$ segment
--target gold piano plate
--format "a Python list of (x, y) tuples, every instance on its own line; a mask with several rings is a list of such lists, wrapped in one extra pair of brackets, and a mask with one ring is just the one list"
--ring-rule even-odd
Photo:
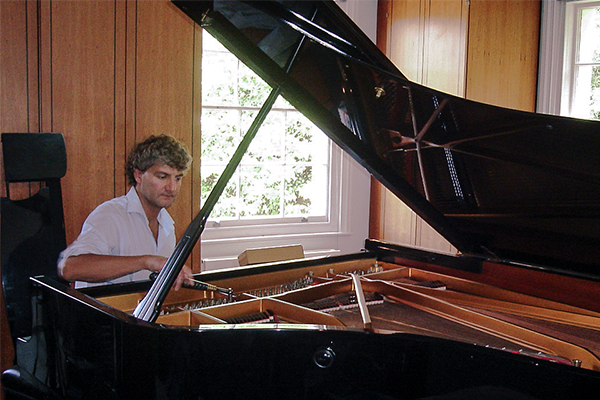
[[(162, 315), (156, 320), (159, 324), (197, 329), (201, 326), (267, 324), (290, 324), (356, 328), (385, 333), (411, 333), (443, 338), (524, 353), (566, 363), (581, 363), (582, 367), (600, 371), (600, 344), (595, 339), (600, 333), (600, 313), (452, 276), (370, 259), (362, 259), (336, 263), (325, 263), (283, 271), (260, 273), (260, 265), (254, 275), (215, 282), (217, 286), (233, 288), (232, 302), (220, 293), (187, 289), (170, 292), (163, 306)], [(97, 300), (130, 313), (145, 293), (131, 293), (115, 296), (101, 297)]]

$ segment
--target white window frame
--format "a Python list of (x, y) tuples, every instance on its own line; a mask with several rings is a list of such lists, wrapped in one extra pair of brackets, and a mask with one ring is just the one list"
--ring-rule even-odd
[[(326, 210), (322, 213), (305, 216), (267, 216), (263, 215), (239, 217), (208, 218), (207, 227), (216, 229), (209, 230), (205, 236), (206, 239), (226, 238), (232, 236), (241, 237), (255, 235), (256, 228), (265, 227), (279, 234), (307, 231), (321, 231), (337, 229), (336, 219), (331, 220), (330, 216), (339, 214), (338, 202), (336, 198), (340, 192), (339, 168), (342, 155), (340, 149), (334, 146), (329, 139), (320, 131), (315, 133), (325, 139), (328, 146), (327, 153), (327, 160), (328, 174), (326, 182), (327, 187)], [(218, 106), (207, 106), (206, 109), (213, 110), (224, 109), (229, 110), (258, 112), (259, 107), (232, 106), (228, 107)], [(215, 163), (216, 162), (201, 163), (201, 175), (205, 166), (212, 168), (216, 167), (224, 169), (228, 159), (223, 162)], [(293, 108), (279, 109), (274, 108), (270, 111), (284, 111), (301, 114)], [(269, 162), (256, 165), (271, 167)], [(230, 182), (238, 178), (235, 174), (231, 177)], [(260, 131), (254, 141), (260, 141)], [(319, 140), (316, 146), (320, 145), (324, 142)], [(238, 191), (241, 185), (237, 181)], [(313, 227), (308, 229), (307, 224)]]
[[(297, 244), (301, 244), (307, 257), (355, 253), (361, 250), (368, 235), (370, 191), (370, 174), (347, 154), (332, 143), (331, 148), (331, 168), (330, 185), (332, 189), (328, 221), (315, 221), (298, 218), (297, 222), (274, 224), (249, 223), (244, 226), (230, 226), (225, 220), (220, 224), (209, 220), (201, 238), (202, 271), (238, 267), (237, 256), (246, 249)], [(377, 0), (345, 0), (337, 3), (366, 33), (374, 42), (376, 34)]]
[(265, 231), (269, 235), (293, 235), (326, 232), (338, 232), (341, 225), (340, 219), (341, 217), (340, 198), (350, 193), (343, 193), (342, 182), (342, 151), (329, 141), (330, 147), (328, 189), (328, 209), (324, 215), (302, 217), (298, 216), (286, 217), (254, 217), (239, 219), (209, 219), (202, 237), (203, 240), (235, 238), (239, 239), (257, 236), (257, 230), (264, 236)]
[(580, 8), (594, 6), (600, 6), (600, 1), (596, 0), (542, 0), (542, 10), (538, 86), (537, 112), (558, 115), (568, 116), (570, 112), (572, 97), (571, 87), (574, 73), (572, 66), (575, 60), (575, 47), (577, 31), (576, 17)]

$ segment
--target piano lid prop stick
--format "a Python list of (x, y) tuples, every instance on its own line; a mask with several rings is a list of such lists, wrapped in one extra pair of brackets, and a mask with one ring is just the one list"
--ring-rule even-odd
[[(133, 316), (149, 322), (155, 322), (159, 315), (163, 303), (168, 293), (204, 229), (209, 216), (230, 179), (243, 157), (263, 122), (273, 106), (281, 91), (280, 87), (274, 87), (236, 150), (198, 214), (190, 224), (155, 280), (146, 295), (134, 310)], [(304, 39), (303, 37), (292, 56), (288, 61), (285, 69), (289, 71), (295, 60)]]
[(248, 131), (211, 192), (199, 213), (188, 227), (175, 249), (161, 270), (149, 291), (135, 309), (133, 315), (146, 321), (154, 322), (160, 313), (160, 309), (167, 294), (204, 229), (209, 216), (242, 158), (272, 106), (279, 95), (280, 89), (275, 87), (271, 92)]

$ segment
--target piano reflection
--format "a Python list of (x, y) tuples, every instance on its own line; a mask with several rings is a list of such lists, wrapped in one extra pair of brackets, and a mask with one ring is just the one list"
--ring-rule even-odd
[(367, 239), (362, 254), (271, 263), (196, 274), (196, 285), (172, 293), (169, 289), (190, 253), (226, 181), (219, 183), (161, 271), (152, 281), (75, 290), (47, 276), (32, 278), (34, 319), (30, 346), (36, 354), (35, 366), (18, 366), (2, 374), (6, 392), (21, 399), (32, 393), (39, 398), (160, 399), (270, 398), (317, 399), (591, 399), (600, 391), (600, 123), (503, 109), (452, 96), (409, 82), (333, 2), (321, 1), (172, 1), (190, 18), (202, 26), (274, 88), (226, 170), (232, 172), (277, 96), (283, 96), (460, 251), (455, 255), (435, 253)]

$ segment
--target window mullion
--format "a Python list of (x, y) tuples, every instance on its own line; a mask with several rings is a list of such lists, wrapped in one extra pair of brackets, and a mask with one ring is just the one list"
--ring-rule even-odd
[(286, 129), (288, 125), (288, 112), (284, 110), (283, 115), (283, 130), (282, 135), (283, 135), (281, 143), (282, 161), (281, 165), (282, 169), (282, 180), (280, 190), (280, 199), (281, 211), (280, 216), (284, 219), (286, 215), (286, 201), (285, 197), (286, 189), (286, 174), (289, 169), (289, 165), (287, 157), (287, 142), (288, 138), (286, 133)]
[[(239, 222), (242, 218), (242, 172), (241, 170), (245, 165), (242, 158), (242, 160), (238, 166), (236, 174), (236, 203), (235, 201), (237, 219)], [(237, 120), (238, 128), (238, 143), (241, 142), (243, 134), (243, 125), (242, 127), (243, 120), (242, 116), (243, 112), (238, 109), (238, 122)]]

